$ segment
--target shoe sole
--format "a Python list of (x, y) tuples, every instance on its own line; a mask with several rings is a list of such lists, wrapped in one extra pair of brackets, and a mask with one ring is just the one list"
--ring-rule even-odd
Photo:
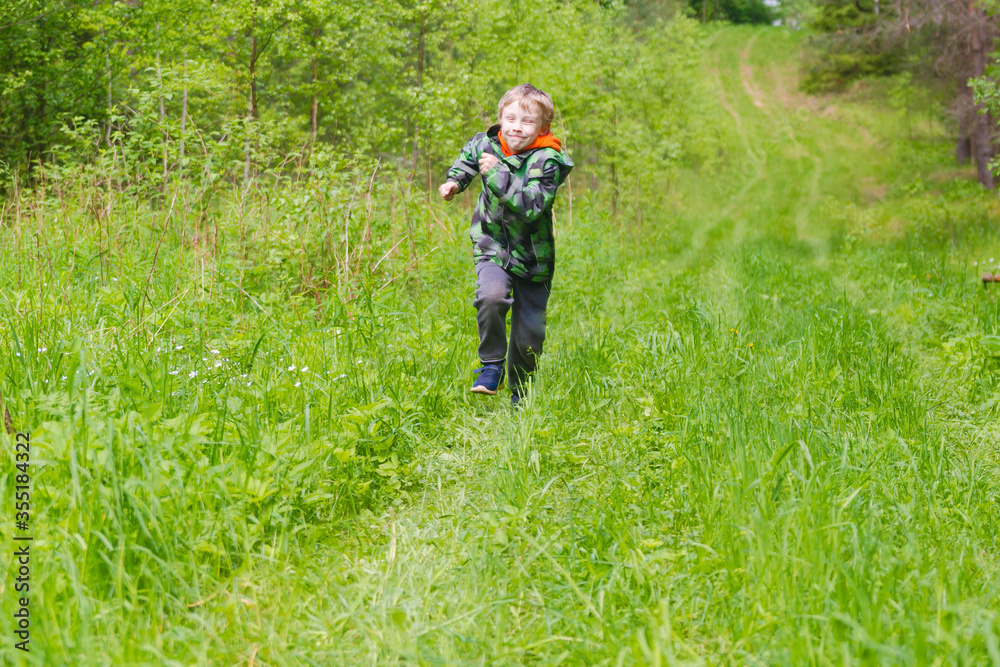
[(500, 389), (503, 385), (502, 381), (498, 386), (497, 390), (490, 390), (484, 386), (473, 386), (470, 390), (471, 393), (475, 393), (487, 395), (496, 395)]

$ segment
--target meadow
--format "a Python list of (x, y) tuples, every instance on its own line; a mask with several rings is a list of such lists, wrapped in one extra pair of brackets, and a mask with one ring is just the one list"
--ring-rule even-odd
[[(299, 188), (240, 188), (210, 200), (185, 183), (167, 189), (147, 206), (94, 172), (91, 187), (70, 187), (54, 178), (3, 203), (0, 241), (1, 387), (15, 427), (30, 432), (33, 445), (31, 653), (17, 652), (6, 613), (0, 655), (9, 664), (149, 665), (1000, 665), (1000, 337), (997, 288), (983, 289), (981, 271), (1000, 271), (1000, 212), (995, 194), (980, 189), (971, 170), (953, 165), (948, 135), (939, 121), (914, 123), (884, 103), (879, 82), (864, 82), (842, 96), (805, 96), (796, 87), (801, 36), (778, 28), (712, 28), (702, 68), (722, 149), (717, 164), (676, 174), (656, 210), (614, 209), (606, 196), (576, 182), (560, 192), (556, 213), (558, 258), (541, 371), (522, 408), (467, 392), (475, 367), (474, 276), (466, 234), (471, 198), (443, 204), (373, 171)], [(12, 609), (13, 548), (0, 555), (0, 597)], [(12, 507), (16, 472), (9, 434), (0, 497)], [(0, 531), (11, 545), (14, 512), (4, 511)]]

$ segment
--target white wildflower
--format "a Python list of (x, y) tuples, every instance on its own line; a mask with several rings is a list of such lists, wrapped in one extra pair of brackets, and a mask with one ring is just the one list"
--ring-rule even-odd
[(194, 378), (198, 375), (198, 371), (191, 371), (188, 376), (190, 380)]
[(169, 375), (174, 376), (179, 374), (179, 370), (173, 370), (168, 372)]
[(307, 372), (309, 371), (309, 370), (308, 366), (304, 366), (300, 369), (302, 373)]
[(290, 365), (287, 370), (290, 371), (295, 371), (296, 369), (297, 368), (293, 365)]
[(181, 350), (183, 349), (183, 345), (177, 345), (175, 348), (175, 350)]
[(299, 382), (294, 383), (294, 387), (298, 388), (301, 384), (300, 380)]

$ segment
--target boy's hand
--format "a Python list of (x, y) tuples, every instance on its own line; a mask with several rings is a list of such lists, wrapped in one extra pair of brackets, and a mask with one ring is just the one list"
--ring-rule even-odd
[(454, 181), (449, 180), (439, 186), (439, 193), (446, 201), (450, 201), (459, 190), (459, 185)]
[(500, 161), (497, 157), (488, 153), (483, 153), (479, 159), (480, 173), (484, 174), (494, 167)]

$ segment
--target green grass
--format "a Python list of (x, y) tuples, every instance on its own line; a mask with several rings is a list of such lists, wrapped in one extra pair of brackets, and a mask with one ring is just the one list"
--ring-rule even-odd
[[(719, 96), (728, 150), (719, 169), (682, 175), (674, 185), (674, 207), (616, 227), (600, 197), (576, 194), (572, 224), (559, 210), (559, 257), (541, 374), (523, 410), (466, 393), (475, 363), (474, 277), (464, 233), (466, 209), (426, 204), (383, 183), (367, 210), (361, 193), (345, 250), (343, 231), (326, 233), (351, 191), (262, 194), (204, 209), (192, 194), (156, 249), (171, 208), (132, 211), (127, 192), (111, 200), (112, 215), (94, 218), (95, 204), (48, 196), (24, 201), (2, 242), (3, 390), (19, 425), (30, 425), (35, 444), (31, 655), (21, 657), (6, 638), (0, 655), (32, 664), (399, 664), (452, 665), (897, 664), (1000, 665), (999, 344), (997, 297), (977, 283), (979, 269), (1000, 257), (995, 199), (956, 175), (942, 134), (907, 143), (901, 118), (875, 104), (877, 89), (824, 100), (795, 92), (797, 38), (784, 31), (727, 28), (714, 33), (705, 66)], [(5, 555), (4, 604), (11, 609), (10, 556)], [(318, 276), (351, 274), (352, 283), (324, 284)], [(8, 507), (13, 493), (12, 472), (0, 479)]]

